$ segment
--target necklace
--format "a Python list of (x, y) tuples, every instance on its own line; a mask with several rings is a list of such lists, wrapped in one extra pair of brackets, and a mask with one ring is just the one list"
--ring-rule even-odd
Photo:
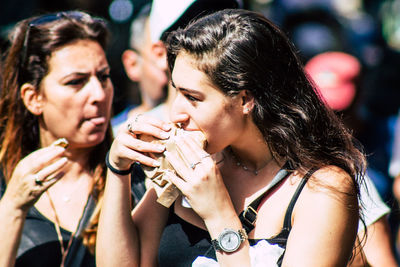
[(74, 184), (73, 189), (70, 193), (69, 191), (69, 194), (65, 194), (62, 196), (62, 200), (67, 203), (72, 199), (72, 197), (77, 190), (75, 189), (78, 189), (82, 182), (81, 181), (85, 179), (80, 178), (79, 181), (75, 182), (75, 186)]
[(271, 160), (266, 163), (265, 165), (258, 169), (251, 169), (249, 168), (240, 161), (234, 153), (231, 147), (229, 147), (229, 152), (232, 156), (233, 160), (234, 159), (236, 166), (240, 167), (245, 171), (253, 173), (256, 177), (258, 175), (259, 171), (266, 167)]
[(65, 261), (67, 256), (73, 240), (77, 229), (73, 232), (72, 233), (66, 248), (64, 248), (64, 241), (61, 233), (60, 226), (59, 217), (58, 217), (54, 203), (50, 196), (50, 194), (48, 190), (46, 190), (46, 193), (48, 197), (50, 204), (51, 208), (52, 208), (55, 220), (54, 224), (57, 235), (58, 240), (60, 244), (61, 254), (61, 260), (60, 267), (64, 267)]

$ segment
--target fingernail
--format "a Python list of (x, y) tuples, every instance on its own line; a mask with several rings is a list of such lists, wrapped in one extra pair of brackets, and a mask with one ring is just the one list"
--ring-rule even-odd
[(171, 129), (171, 125), (167, 124), (163, 124), (163, 129), (167, 131), (169, 131)]
[(67, 140), (65, 138), (61, 138), (52, 143), (53, 146), (59, 146), (65, 148), (67, 148), (69, 144)]
[(161, 132), (161, 134), (160, 134), (162, 138), (166, 139), (169, 138), (170, 134), (166, 132)]
[(161, 152), (163, 152), (165, 150), (165, 146), (163, 145), (157, 145), (157, 150)]

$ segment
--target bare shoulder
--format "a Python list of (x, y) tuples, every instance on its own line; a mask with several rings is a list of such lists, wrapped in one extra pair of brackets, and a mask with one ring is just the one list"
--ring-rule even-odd
[(300, 214), (310, 214), (310, 207), (312, 207), (313, 212), (319, 210), (327, 215), (335, 217), (339, 214), (350, 212), (350, 214), (358, 214), (358, 199), (355, 182), (351, 176), (345, 171), (339, 167), (330, 165), (323, 168), (319, 169), (313, 173), (299, 197), (299, 200), (295, 207), (294, 214), (301, 216)]
[(349, 195), (355, 195), (356, 191), (355, 180), (344, 170), (336, 166), (329, 165), (314, 172), (310, 178), (307, 184), (307, 189), (316, 194), (321, 193), (326, 193), (342, 195), (342, 194)]
[(310, 178), (300, 195), (293, 210), (292, 219), (292, 230), (289, 236), (286, 253), (283, 265), (310, 266), (345, 266), (347, 261), (350, 257), (357, 231), (358, 221), (358, 201), (354, 183), (352, 177), (341, 168), (333, 166), (328, 166), (316, 171)]

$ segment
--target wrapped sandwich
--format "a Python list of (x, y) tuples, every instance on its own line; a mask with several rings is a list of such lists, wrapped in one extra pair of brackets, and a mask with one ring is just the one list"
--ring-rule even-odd
[[(179, 176), (170, 163), (168, 162), (163, 153), (149, 153), (149, 155), (160, 163), (159, 167), (142, 166), (146, 177), (152, 181), (152, 184), (156, 191), (158, 197), (157, 202), (166, 207), (170, 207), (172, 204), (180, 194), (179, 189), (174, 186), (166, 177), (173, 174)], [(177, 152), (176, 141), (176, 137), (184, 135), (189, 135), (204, 149), (206, 145), (206, 140), (204, 134), (199, 131), (186, 131), (173, 124), (170, 133), (170, 138), (166, 140), (157, 139), (151, 136), (145, 135), (140, 136), (140, 140), (156, 143), (163, 144), (168, 152)], [(188, 164), (189, 164), (183, 156), (178, 152), (177, 154)]]

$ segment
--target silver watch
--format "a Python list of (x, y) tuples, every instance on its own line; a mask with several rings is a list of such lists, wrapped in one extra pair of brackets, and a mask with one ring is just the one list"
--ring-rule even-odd
[(243, 229), (236, 231), (235, 230), (226, 228), (219, 236), (218, 238), (211, 241), (213, 246), (215, 250), (227, 252), (233, 252), (237, 250), (240, 247), (241, 243), (245, 241), (248, 237), (246, 232), (245, 229)]

